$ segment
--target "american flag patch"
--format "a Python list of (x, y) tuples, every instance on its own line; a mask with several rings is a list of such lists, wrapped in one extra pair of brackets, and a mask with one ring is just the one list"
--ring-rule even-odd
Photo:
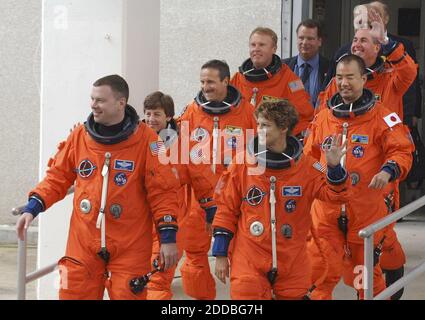
[(158, 141), (150, 143), (150, 150), (153, 156), (158, 156), (158, 154), (167, 152), (165, 147), (164, 142), (160, 141)]
[(304, 89), (304, 86), (302, 81), (301, 80), (297, 80), (289, 83), (288, 85), (292, 93), (299, 91)]
[(314, 168), (319, 171), (323, 173), (327, 172), (326, 171), (326, 167), (325, 169), (320, 162), (315, 162), (313, 165)]

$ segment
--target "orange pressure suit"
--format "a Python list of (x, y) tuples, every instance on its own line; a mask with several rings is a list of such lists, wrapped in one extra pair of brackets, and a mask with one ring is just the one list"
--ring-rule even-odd
[[(177, 235), (177, 245), (179, 253), (179, 259), (182, 255), (185, 242), (185, 238), (190, 230), (185, 229), (188, 209), (188, 202), (190, 206), (190, 199), (187, 199), (188, 186), (191, 186), (199, 203), (201, 208), (206, 209), (216, 206), (213, 200), (213, 194), (215, 186), (215, 177), (208, 165), (197, 165), (190, 163), (188, 153), (186, 160), (181, 156), (185, 151), (182, 142), (181, 136), (174, 120), (171, 120), (171, 128), (162, 130), (159, 134), (164, 141), (170, 161), (173, 166), (173, 170), (177, 173), (180, 184), (180, 188), (177, 192), (179, 205), (178, 221), (179, 231)], [(156, 273), (151, 277), (148, 286), (148, 291), (147, 300), (171, 300), (173, 295), (171, 289), (171, 284), (174, 277), (176, 266), (165, 271)], [(160, 244), (159, 238), (155, 227), (153, 231), (154, 240), (153, 244), (152, 261), (158, 258), (159, 254)]]
[[(406, 92), (415, 79), (417, 74), (417, 65), (414, 61), (407, 53), (402, 43), (398, 43), (391, 52), (385, 56), (379, 57), (374, 65), (368, 71), (368, 78), (365, 87), (374, 92), (377, 99), (389, 110), (395, 112), (403, 119), (403, 97)], [(384, 244), (381, 262), (382, 269), (387, 273), (399, 273), (406, 261), (404, 252), (397, 238), (393, 225), (391, 230), (389, 230)], [(399, 180), (397, 180), (387, 186), (384, 196), (392, 211), (398, 210), (400, 206), (399, 191)], [(337, 92), (336, 81), (334, 77), (325, 91), (321, 93), (319, 97), (320, 105), (316, 112), (327, 108), (327, 104), (330, 98), (334, 96)], [(391, 280), (386, 282), (391, 285)]]
[[(254, 117), (254, 107), (247, 102), (233, 86), (228, 86), (228, 95), (224, 102), (208, 102), (200, 91), (194, 102), (188, 106), (180, 119), (181, 126), (188, 124), (190, 129), (190, 139), (199, 144), (190, 150), (190, 158), (193, 163), (201, 161), (208, 163), (213, 171), (216, 183), (234, 156), (237, 151), (244, 150), (247, 139), (246, 130), (252, 128), (252, 138), (256, 129), (256, 121)], [(208, 260), (208, 253), (211, 242), (211, 236), (206, 230), (206, 215), (197, 202), (192, 201), (190, 214), (186, 221), (185, 250), (186, 258), (181, 268), (183, 287), (186, 294), (196, 299), (216, 299), (215, 281), (210, 272)], [(208, 222), (212, 223), (212, 217), (210, 217)], [(214, 139), (217, 143), (215, 149)]]
[[(232, 299), (257, 300), (272, 299), (272, 294), (277, 299), (301, 299), (305, 297), (312, 285), (311, 272), (311, 265), (306, 251), (307, 237), (311, 227), (310, 207), (314, 198), (335, 203), (342, 203), (349, 198), (348, 184), (349, 180), (346, 172), (336, 181), (327, 180), (323, 173), (326, 169), (313, 158), (302, 154), (302, 144), (294, 137), (287, 137), (287, 151), (282, 154), (250, 152), (250, 156), (255, 153), (258, 160), (257, 164), (233, 165), (222, 177), (216, 189), (215, 197), (218, 209), (213, 223), (215, 240), (212, 255), (226, 255), (220, 252), (218, 236), (227, 235), (234, 236), (232, 253), (230, 261), (230, 293)], [(277, 263), (273, 266), (273, 247), (275, 247)], [(265, 173), (260, 173), (256, 166), (263, 166)], [(276, 241), (273, 246), (273, 230), (275, 230)], [(273, 219), (272, 205), (274, 209), (275, 219)], [(253, 174), (256, 170), (261, 174)], [(252, 160), (247, 163), (256, 163)]]
[[(323, 162), (325, 158), (323, 150), (329, 146), (333, 134), (343, 133), (348, 141), (346, 160), (346, 167), (350, 174), (353, 186), (353, 196), (345, 205), (345, 215), (341, 206), (327, 202), (315, 200), (312, 206), (313, 223), (320, 237), (329, 262), (329, 268), (327, 278), (313, 293), (313, 298), (322, 299), (331, 299), (333, 290), (339, 281), (343, 272), (346, 283), (353, 286), (355, 273), (360, 274), (360, 270), (354, 268), (363, 264), (363, 240), (358, 236), (358, 232), (363, 228), (375, 222), (388, 214), (388, 209), (384, 201), (384, 190), (371, 189), (367, 187), (374, 176), (382, 170), (393, 172), (392, 180), (404, 178), (410, 169), (412, 158), (411, 154), (413, 147), (408, 130), (402, 123), (397, 114), (388, 110), (380, 103), (376, 101), (373, 93), (366, 88), (362, 97), (351, 106), (343, 104), (339, 94), (335, 95), (329, 102), (329, 109), (321, 111), (315, 118), (311, 126), (311, 130), (307, 139), (304, 151)], [(309, 246), (309, 252), (312, 258), (314, 274), (313, 278), (322, 275), (321, 258), (317, 258), (317, 248), (312, 242)], [(374, 294), (381, 292), (385, 287), (380, 266), (376, 263), (374, 271)], [(376, 247), (380, 247), (387, 241), (386, 236), (393, 230), (389, 227), (376, 233), (374, 237)], [(400, 254), (401, 247), (394, 246), (394, 257)], [(360, 287), (355, 286), (362, 298), (363, 292)], [(342, 222), (348, 217), (348, 224)], [(349, 232), (343, 232), (347, 227)]]
[(160, 164), (157, 156), (159, 151), (157, 134), (140, 121), (133, 107), (127, 106), (124, 129), (118, 137), (102, 137), (96, 130), (92, 114), (86, 123), (73, 130), (68, 139), (59, 146), (59, 151), (49, 163), (47, 175), (29, 195), (42, 201), (45, 209), (64, 198), (69, 187), (75, 183), (75, 190), (69, 234), (65, 256), (58, 261), (61, 278), (60, 299), (102, 299), (106, 285), (110, 299), (146, 299), (146, 289), (137, 295), (132, 293), (129, 284), (131, 279), (142, 276), (151, 270), (150, 261), (152, 249), (152, 220), (159, 230), (177, 229), (176, 220), (178, 210), (175, 190), (178, 186), (178, 182), (169, 165)]
[(274, 54), (272, 64), (264, 69), (254, 69), (251, 59), (246, 60), (239, 69), (239, 72), (234, 75), (231, 80), (231, 84), (237, 88), (241, 93), (243, 97), (250, 101), (253, 106), (257, 107), (261, 102), (270, 100), (283, 99), (290, 101), (297, 111), (299, 115), (299, 121), (297, 125), (293, 130), (293, 134), (297, 136), (309, 127), (308, 126), (313, 117), (314, 109), (310, 102), (310, 98), (308, 94), (305, 90), (302, 82), (292, 70), (287, 65), (282, 63), (280, 58)]

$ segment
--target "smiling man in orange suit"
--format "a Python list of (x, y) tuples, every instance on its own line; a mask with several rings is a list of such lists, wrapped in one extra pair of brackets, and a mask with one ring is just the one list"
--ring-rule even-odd
[(129, 90), (127, 82), (119, 75), (110, 75), (97, 80), (93, 85), (91, 96), (91, 113), (84, 125), (77, 126), (71, 133), (66, 141), (60, 144), (58, 152), (49, 162), (46, 177), (29, 193), (29, 201), (22, 215), (17, 221), (16, 228), (20, 239), (24, 238), (24, 231), (35, 217), (65, 197), (69, 188), (75, 184), (72, 214), (65, 256), (58, 261), (61, 278), (60, 299), (82, 299), (95, 300), (102, 299), (107, 287), (110, 299), (146, 299), (146, 289), (134, 294), (129, 282), (151, 271), (150, 261), (152, 249), (152, 220), (161, 237), (160, 262), (166, 270), (178, 262), (176, 242), (178, 205), (176, 198), (176, 190), (179, 185), (170, 165), (162, 165), (158, 158), (162, 143), (157, 134), (139, 119), (135, 109), (128, 104)]

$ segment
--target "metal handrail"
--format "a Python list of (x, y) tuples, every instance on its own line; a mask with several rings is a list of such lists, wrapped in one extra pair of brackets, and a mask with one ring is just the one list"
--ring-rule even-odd
[[(26, 274), (27, 248), (27, 230), (25, 230), (24, 236), (24, 240), (18, 239), (18, 257), (17, 261), (18, 265), (17, 290), (17, 300), (26, 300), (26, 286), (27, 284), (55, 271), (57, 267), (57, 263), (53, 263), (45, 267), (28, 274)], [(11, 213), (15, 216), (22, 214), (24, 209), (27, 205), (21, 205), (23, 206), (16, 207), (12, 209)], [(67, 195), (74, 193), (74, 185), (67, 190)]]
[(26, 300), (26, 285), (31, 282), (36, 280), (46, 275), (51, 273), (57, 269), (58, 265), (57, 263), (52, 264), (28, 274), (26, 274), (27, 248), (27, 231), (25, 230), (24, 236), (24, 240), (18, 239), (18, 266), (17, 289), (17, 300)]
[[(424, 196), (398, 210), (363, 229), (359, 232), (359, 236), (364, 239), (364, 269), (363, 273), (364, 295), (364, 300), (373, 300), (373, 273), (374, 265), (373, 267), (374, 233), (407, 216), (425, 205), (425, 196)], [(377, 300), (386, 299), (424, 272), (425, 272), (425, 262), (420, 265), (379, 294), (374, 298)]]

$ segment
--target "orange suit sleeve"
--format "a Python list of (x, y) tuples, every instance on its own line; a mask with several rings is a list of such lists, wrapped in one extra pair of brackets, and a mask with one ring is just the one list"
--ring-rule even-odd
[(391, 128), (387, 127), (382, 137), (380, 142), (383, 147), (385, 158), (383, 165), (387, 162), (392, 161), (396, 162), (400, 170), (399, 175), (399, 180), (404, 180), (409, 172), (413, 161), (412, 154), (414, 150), (414, 145), (411, 139), (409, 130), (406, 126), (400, 123)]
[[(171, 164), (162, 164), (157, 155), (153, 154), (150, 149), (153, 143), (157, 143), (159, 138), (154, 131), (146, 127), (146, 145), (144, 154), (146, 154), (145, 163), (145, 173), (144, 184), (147, 194), (147, 199), (151, 209), (156, 226), (160, 228), (167, 226), (177, 229), (177, 217), (179, 209), (177, 198), (177, 191), (179, 188), (180, 184), (176, 176), (173, 172)], [(166, 220), (166, 216), (172, 216), (172, 221)]]
[[(318, 129), (317, 125), (318, 117), (317, 115), (314, 120), (312, 122), (307, 130), (306, 138), (304, 140), (304, 144), (303, 153), (306, 155), (310, 156), (316, 160), (316, 161), (320, 161), (321, 156), (320, 143), (318, 140), (316, 134)], [(322, 111), (325, 112), (327, 111)]]
[(36, 194), (43, 200), (45, 210), (52, 206), (55, 203), (63, 199), (67, 194), (68, 189), (72, 186), (76, 178), (75, 168), (76, 168), (74, 153), (74, 138), (79, 130), (76, 129), (71, 133), (66, 141), (59, 143), (58, 150), (54, 157), (49, 160), (48, 167), (45, 178), (29, 193), (29, 196)]
[(223, 174), (217, 184), (214, 195), (214, 198), (217, 204), (217, 211), (214, 218), (213, 225), (213, 229), (218, 228), (227, 230), (235, 234), (236, 231), (240, 213), (240, 209), (242, 201), (242, 195), (240, 187), (240, 177), (237, 169), (242, 165), (231, 165), (228, 171)]
[(418, 66), (405, 50), (405, 49), (402, 43), (399, 43), (395, 49), (387, 56), (387, 60), (391, 65), (395, 74), (392, 84), (393, 90), (393, 94), (399, 96), (403, 96), (409, 88), (416, 78), (418, 70)]

